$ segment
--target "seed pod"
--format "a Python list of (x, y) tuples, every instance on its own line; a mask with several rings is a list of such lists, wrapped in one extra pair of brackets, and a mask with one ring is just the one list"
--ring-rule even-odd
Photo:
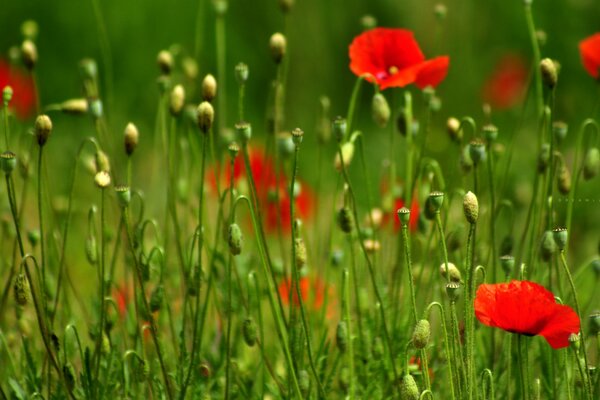
[(419, 400), (419, 390), (417, 384), (415, 380), (411, 375), (407, 373), (402, 378), (400, 385), (400, 400)]
[(561, 168), (557, 177), (557, 185), (558, 189), (561, 194), (566, 195), (570, 192), (571, 188), (571, 175), (567, 167), (563, 165)]
[(228, 240), (229, 248), (232, 255), (238, 255), (241, 253), (243, 245), (243, 235), (241, 229), (237, 223), (232, 223), (229, 227), (227, 236)]
[(426, 347), (428, 343), (430, 336), (430, 325), (429, 321), (425, 319), (420, 319), (416, 324), (413, 332), (412, 339), (413, 346), (417, 349), (422, 349)]
[(242, 331), (243, 329), (243, 336), (246, 343), (249, 347), (253, 347), (256, 343), (258, 337), (257, 328), (255, 321), (250, 316), (243, 321)]
[(298, 269), (302, 269), (305, 265), (307, 261), (307, 251), (305, 243), (302, 238), (295, 238), (294, 244), (295, 248), (295, 262), (296, 266)]
[(212, 100), (216, 97), (217, 91), (217, 82), (215, 78), (212, 74), (207, 74), (204, 78), (202, 84), (202, 96), (204, 101), (212, 102)]
[(469, 153), (474, 165), (477, 166), (481, 162), (485, 161), (486, 155), (485, 142), (480, 139), (475, 139), (470, 142), (469, 147)]
[(36, 118), (35, 125), (35, 135), (39, 146), (43, 146), (46, 142), (51, 133), (53, 127), (52, 122), (47, 115), (40, 115)]
[(245, 84), (248, 79), (249, 74), (249, 70), (247, 65), (244, 63), (238, 63), (235, 67), (235, 75), (238, 82), (241, 85)]
[(158, 311), (162, 308), (165, 292), (163, 285), (159, 285), (152, 291), (150, 299), (150, 309), (153, 313)]
[(540, 149), (540, 152), (538, 156), (538, 163), (537, 161), (538, 173), (541, 173), (540, 174), (544, 173), (549, 164), (550, 160), (550, 145), (547, 143), (543, 143)]
[(583, 171), (584, 179), (587, 180), (593, 179), (600, 171), (600, 152), (597, 147), (593, 147), (588, 149), (584, 158)]
[(332, 123), (332, 130), (336, 139), (338, 142), (342, 142), (346, 136), (347, 130), (347, 124), (346, 120), (342, 117), (340, 116), (336, 116)]
[(351, 211), (348, 207), (342, 207), (338, 212), (338, 224), (341, 230), (346, 233), (351, 233), (354, 228), (354, 219), (353, 215)]
[(386, 126), (389, 120), (391, 115), (391, 111), (388, 103), (384, 95), (380, 93), (376, 93), (373, 97), (371, 106), (372, 116), (374, 121), (378, 126), (382, 128)]
[(98, 260), (98, 254), (97, 243), (96, 239), (94, 235), (89, 235), (86, 239), (85, 245), (85, 249), (86, 257), (91, 266), (95, 266)]
[(474, 224), (477, 222), (479, 209), (478, 205), (478, 201), (476, 195), (469, 191), (465, 195), (463, 201), (463, 208), (465, 217), (470, 224)]
[(287, 43), (286, 39), (284, 35), (280, 33), (275, 33), (270, 37), (269, 45), (271, 52), (272, 57), (276, 64), (280, 64), (286, 52)]
[(510, 255), (504, 255), (500, 257), (500, 264), (505, 274), (505, 275), (509, 276), (513, 270), (514, 269), (515, 261), (514, 257)]
[(552, 231), (546, 230), (543, 235), (541, 242), (540, 253), (542, 260), (547, 262), (551, 260), (552, 255), (556, 252), (556, 243)]
[(20, 305), (20, 306), (24, 306), (28, 303), (29, 299), (29, 284), (27, 279), (25, 275), (21, 273), (17, 275), (14, 284), (14, 294), (16, 303)]
[(0, 154), (0, 161), (2, 169), (6, 175), (9, 175), (13, 171), (17, 164), (16, 154), (10, 151), (6, 151)]
[(139, 138), (139, 132), (137, 128), (134, 124), (130, 122), (127, 125), (124, 131), (124, 145), (126, 154), (130, 157), (136, 148), (138, 144)]
[(554, 121), (552, 125), (552, 131), (555, 137), (559, 143), (563, 141), (566, 137), (568, 132), (568, 125), (563, 121)]
[[(343, 159), (345, 167), (348, 168), (352, 160), (354, 153), (355, 146), (353, 142), (349, 141), (341, 145), (341, 152)], [(335, 168), (338, 172), (342, 172), (342, 162), (340, 158), (340, 152), (336, 152), (334, 163)]]
[(451, 282), (447, 284), (446, 285), (446, 292), (451, 302), (456, 302), (461, 294), (462, 288), (461, 284), (457, 282)]
[(347, 326), (345, 321), (339, 321), (337, 326), (336, 333), (336, 342), (337, 346), (341, 353), (345, 353), (347, 348), (348, 342), (348, 333)]
[(298, 372), (298, 385), (300, 390), (303, 397), (304, 398), (308, 398), (310, 387), (310, 378), (308, 372), (304, 369), (303, 369)]
[(441, 264), (439, 269), (441, 274), (443, 278), (447, 278), (448, 275), (449, 277), (449, 281), (452, 282), (461, 282), (461, 273), (459, 269), (453, 263), (449, 262), (448, 261), (447, 268), (447, 272), (446, 269), (446, 264), (444, 263)]
[(555, 242), (558, 249), (562, 251), (566, 246), (568, 239), (568, 233), (566, 228), (562, 227), (558, 227), (553, 230), (553, 237)]

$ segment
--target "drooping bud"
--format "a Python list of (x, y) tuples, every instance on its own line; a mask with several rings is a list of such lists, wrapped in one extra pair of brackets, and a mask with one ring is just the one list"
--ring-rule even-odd
[(294, 0), (279, 0), (279, 5), (281, 10), (285, 15), (285, 13), (289, 13), (294, 5)]
[(197, 122), (200, 129), (204, 134), (208, 133), (212, 127), (214, 120), (214, 109), (212, 105), (207, 101), (203, 101), (198, 107), (197, 112)]
[(172, 54), (168, 51), (167, 50), (163, 50), (158, 53), (157, 58), (157, 63), (160, 70), (162, 74), (167, 75), (169, 75), (172, 69), (173, 65), (173, 58)]
[(590, 180), (597, 176), (600, 171), (600, 150), (596, 147), (592, 147), (587, 150), (584, 160), (583, 167), (583, 175), (585, 180)]
[(284, 35), (280, 33), (274, 33), (270, 38), (269, 45), (271, 52), (272, 57), (276, 64), (280, 64), (286, 52), (287, 43), (286, 39)]
[(338, 219), (337, 217), (338, 224), (341, 230), (346, 233), (351, 233), (354, 228), (354, 217), (349, 207), (342, 207), (338, 212)]
[(342, 117), (341, 116), (337, 116), (333, 121), (332, 126), (332, 130), (336, 139), (338, 142), (342, 142), (346, 136), (347, 126), (346, 120)]
[(407, 373), (401, 378), (400, 389), (400, 400), (419, 400), (420, 393), (416, 382), (412, 375)]
[(504, 255), (500, 257), (500, 264), (505, 274), (505, 275), (510, 276), (514, 268), (515, 262), (515, 258), (511, 255)]
[(303, 239), (298, 237), (299, 238), (295, 238), (294, 244), (295, 248), (295, 262), (296, 266), (299, 270), (303, 268), (305, 265), (307, 261), (307, 251), (305, 243)]
[(429, 321), (425, 319), (420, 319), (416, 324), (413, 332), (412, 339), (413, 346), (417, 349), (422, 349), (426, 347), (429, 341), (430, 335), (430, 325)]
[(91, 266), (95, 266), (98, 260), (98, 251), (96, 238), (94, 235), (90, 235), (86, 238), (85, 245), (86, 260), (89, 262)]
[(203, 100), (210, 102), (216, 97), (217, 91), (217, 82), (215, 78), (212, 74), (207, 74), (204, 78), (202, 84), (202, 94)]
[(238, 63), (235, 67), (235, 73), (236, 79), (240, 85), (244, 85), (247, 81), (249, 76), (249, 70), (247, 64), (243, 63)]
[(30, 70), (34, 68), (37, 62), (38, 58), (37, 48), (34, 42), (28, 39), (22, 43), (21, 52), (22, 60), (25, 66)]
[(73, 99), (67, 100), (60, 104), (60, 110), (66, 114), (79, 115), (88, 113), (89, 108), (87, 99), (82, 98)]
[(181, 113), (185, 104), (185, 90), (182, 85), (178, 84), (172, 89), (170, 96), (170, 103), (169, 107), (170, 111), (173, 116), (179, 116)]
[(16, 303), (20, 305), (20, 306), (24, 306), (28, 303), (29, 299), (29, 284), (27, 279), (24, 274), (18, 274), (15, 280), (14, 285), (14, 294)]
[(103, 189), (107, 188), (110, 184), (111, 183), (111, 179), (109, 173), (106, 171), (99, 171), (95, 176), (95, 183), (99, 188)]
[(540, 253), (543, 260), (547, 262), (551, 260), (552, 255), (556, 252), (556, 243), (552, 231), (546, 230), (542, 237), (540, 249)]
[(391, 111), (388, 103), (384, 95), (380, 93), (376, 93), (372, 99), (372, 108), (371, 106), (372, 116), (374, 121), (379, 127), (384, 128), (387, 124), (389, 120), (391, 115)]
[(350, 164), (353, 158), (355, 147), (353, 142), (349, 141), (341, 145), (341, 153), (343, 160), (343, 165), (340, 157), (340, 152), (337, 152), (335, 157), (334, 164), (335, 169), (339, 172), (342, 171), (342, 166), (344, 165), (347, 168)]
[(540, 63), (540, 68), (542, 80), (545, 85), (550, 89), (552, 89), (556, 86), (558, 78), (558, 74), (556, 64), (552, 59), (548, 58), (543, 58)]
[(35, 125), (35, 135), (39, 146), (43, 146), (46, 142), (51, 133), (53, 127), (52, 122), (47, 115), (40, 115), (36, 118)]
[(97, 150), (95, 154), (95, 162), (96, 170), (97, 172), (102, 171), (110, 172), (110, 162), (105, 152), (101, 150)]
[(139, 140), (139, 132), (137, 128), (133, 123), (129, 122), (125, 128), (124, 133), (124, 145), (127, 156), (131, 156), (135, 150), (138, 144)]
[(6, 175), (8, 175), (12, 173), (17, 164), (16, 154), (10, 151), (6, 151), (0, 154), (0, 161), (2, 168), (2, 169)]
[(258, 330), (255, 322), (253, 318), (247, 317), (243, 322), (242, 328), (244, 341), (249, 347), (253, 347), (256, 344), (258, 336), (257, 332)]
[(460, 122), (457, 118), (451, 117), (447, 119), (446, 127), (447, 131), (452, 141), (459, 143), (462, 141), (463, 134), (462, 129), (460, 129), (461, 122), (460, 124)]
[(162, 304), (164, 299), (165, 292), (164, 287), (162, 284), (157, 285), (151, 294), (150, 301), (150, 311), (154, 313), (158, 311), (162, 308)]
[(553, 230), (553, 234), (554, 242), (555, 242), (558, 249), (560, 251), (564, 250), (567, 244), (568, 238), (568, 233), (566, 228), (562, 227), (558, 227)]
[(339, 321), (336, 331), (336, 342), (337, 346), (341, 353), (345, 353), (348, 343), (348, 334), (347, 325), (345, 321)]
[(474, 224), (477, 222), (479, 211), (478, 201), (476, 195), (469, 190), (465, 195), (463, 199), (463, 208), (465, 217), (470, 224)]
[(566, 195), (570, 192), (571, 188), (571, 175), (569, 169), (563, 164), (560, 169), (559, 173), (557, 177), (557, 188), (561, 194)]
[(237, 255), (241, 254), (242, 249), (243, 245), (243, 235), (241, 229), (237, 223), (232, 223), (228, 229), (228, 236), (227, 234), (228, 240), (229, 248), (232, 255)]
[(442, 263), (439, 268), (441, 276), (446, 279), (449, 279), (450, 282), (461, 282), (461, 278), (462, 279), (460, 270), (454, 264), (450, 262), (447, 263), (449, 264)]

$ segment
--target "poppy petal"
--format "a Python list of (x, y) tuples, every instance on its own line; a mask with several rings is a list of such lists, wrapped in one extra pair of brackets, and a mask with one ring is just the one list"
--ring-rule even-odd
[(449, 56), (440, 56), (426, 61), (422, 63), (416, 77), (415, 83), (421, 90), (428, 86), (437, 87), (446, 77), (449, 65)]
[(597, 33), (583, 40), (579, 44), (579, 48), (583, 64), (585, 69), (593, 78), (598, 79), (600, 78), (600, 33)]

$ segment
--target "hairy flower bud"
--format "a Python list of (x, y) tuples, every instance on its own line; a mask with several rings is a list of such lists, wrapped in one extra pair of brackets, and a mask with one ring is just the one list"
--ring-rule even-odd
[(256, 344), (258, 336), (257, 331), (257, 327), (255, 322), (253, 318), (247, 317), (243, 322), (242, 329), (243, 337), (245, 342), (249, 347), (253, 347)]
[(181, 113), (185, 104), (185, 90), (182, 85), (178, 84), (172, 89), (170, 96), (170, 103), (169, 107), (170, 111), (173, 116), (179, 116)]
[(269, 45), (271, 52), (272, 57), (276, 64), (280, 64), (286, 52), (287, 43), (286, 39), (284, 35), (280, 33), (274, 33), (270, 38)]
[[(338, 172), (342, 170), (344, 164), (346, 168), (349, 166), (353, 158), (355, 147), (353, 142), (349, 141), (341, 145), (341, 153), (342, 157), (340, 158), (340, 152), (337, 152), (335, 156), (334, 165), (335, 168)], [(343, 164), (342, 163), (342, 158), (343, 158)]]
[(30, 290), (28, 281), (25, 275), (21, 273), (17, 275), (14, 284), (14, 294), (16, 303), (21, 306), (25, 306), (28, 303), (30, 294), (29, 293)]
[(474, 224), (477, 222), (479, 211), (478, 201), (476, 195), (468, 190), (463, 199), (463, 208), (465, 217), (470, 224)]
[(597, 176), (600, 171), (600, 150), (596, 147), (592, 147), (587, 150), (584, 160), (583, 167), (583, 175), (585, 180), (590, 180)]
[(564, 164), (560, 169), (557, 178), (557, 188), (561, 194), (566, 195), (570, 192), (572, 183), (570, 171), (568, 169)]
[(154, 313), (155, 312), (159, 311), (162, 307), (163, 302), (165, 293), (164, 286), (160, 283), (152, 292), (151, 294), (149, 306), (150, 306), (150, 311)]
[(338, 212), (338, 219), (337, 217), (338, 224), (341, 230), (346, 233), (351, 233), (354, 228), (354, 218), (350, 208), (346, 207), (342, 207)]
[(173, 65), (173, 58), (172, 54), (168, 51), (167, 50), (163, 50), (158, 53), (157, 58), (157, 63), (160, 70), (162, 74), (167, 75), (169, 75), (172, 69)]
[(97, 150), (95, 154), (95, 162), (96, 170), (97, 172), (102, 171), (110, 172), (110, 162), (105, 152), (101, 150)]
[(400, 400), (419, 400), (420, 393), (416, 382), (414, 378), (410, 374), (406, 373), (401, 379), (400, 388)]
[(202, 84), (202, 94), (203, 100), (210, 102), (216, 97), (217, 91), (217, 82), (215, 78), (212, 74), (207, 74), (204, 78)]
[(37, 48), (34, 42), (28, 39), (22, 42), (21, 51), (22, 60), (25, 66), (30, 70), (34, 68), (36, 64), (38, 59), (38, 55)]
[(552, 59), (548, 58), (543, 58), (540, 63), (540, 68), (542, 80), (545, 85), (552, 90), (556, 86), (558, 78), (558, 73), (557, 68), (555, 63)]
[(372, 116), (375, 123), (382, 128), (386, 126), (389, 120), (391, 115), (391, 111), (388, 103), (384, 95), (380, 93), (376, 93), (372, 99)]
[(77, 98), (75, 99), (71, 99), (67, 100), (60, 104), (60, 110), (66, 114), (79, 115), (88, 113), (89, 109), (87, 100), (83, 98)]
[(95, 266), (98, 260), (98, 251), (96, 238), (94, 235), (90, 235), (86, 238), (85, 245), (85, 252), (87, 261), (89, 262), (91, 266)]
[(212, 105), (207, 101), (203, 101), (198, 107), (197, 112), (197, 122), (200, 129), (206, 135), (212, 127), (214, 120), (214, 109)]
[(302, 269), (305, 265), (307, 261), (307, 251), (305, 243), (303, 239), (301, 238), (295, 238), (294, 244), (295, 248), (295, 262), (296, 266), (298, 269)]
[(124, 143), (125, 151), (128, 156), (131, 156), (138, 144), (139, 138), (139, 132), (137, 128), (133, 123), (129, 122), (125, 128), (124, 133)]
[(452, 141), (459, 143), (462, 141), (463, 134), (461, 129), (460, 128), (461, 123), (460, 122), (457, 118), (451, 117), (447, 120), (446, 124), (446, 128), (449, 135)]
[(554, 137), (556, 138), (559, 143), (563, 141), (566, 137), (568, 132), (568, 125), (563, 121), (554, 121), (552, 125), (552, 129)]
[(450, 262), (447, 263), (449, 264), (442, 263), (439, 268), (442, 277), (447, 279), (451, 282), (461, 282), (461, 278), (462, 279), (460, 270), (454, 264)]
[(230, 251), (232, 255), (238, 255), (241, 253), (243, 245), (243, 235), (241, 229), (237, 223), (232, 223), (228, 229), (228, 233), (227, 237)]
[(336, 333), (336, 342), (337, 346), (340, 351), (340, 352), (345, 353), (348, 343), (348, 334), (347, 325), (345, 321), (339, 321), (337, 326)]
[(47, 115), (40, 115), (36, 118), (35, 125), (35, 135), (39, 146), (43, 146), (46, 142), (51, 133), (53, 127), (52, 122)]
[(413, 346), (417, 349), (422, 349), (426, 347), (429, 341), (430, 335), (430, 325), (429, 321), (425, 319), (420, 319), (416, 324), (413, 332), (412, 339)]

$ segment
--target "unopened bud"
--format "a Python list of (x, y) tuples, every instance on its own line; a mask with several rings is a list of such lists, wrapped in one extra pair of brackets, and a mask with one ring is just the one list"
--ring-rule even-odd
[(346, 233), (351, 233), (354, 228), (354, 217), (349, 207), (342, 207), (338, 212), (338, 219), (337, 217), (338, 224), (341, 230)]
[(600, 171), (600, 152), (597, 147), (592, 147), (587, 150), (584, 160), (583, 167), (583, 175), (585, 180), (590, 180), (597, 176)]
[(544, 173), (549, 164), (550, 160), (550, 145), (547, 143), (543, 143), (540, 149), (540, 153), (539, 153), (537, 165), (538, 173), (542, 174), (543, 173)]
[(25, 39), (35, 40), (36, 39), (38, 35), (39, 29), (38, 25), (36, 21), (30, 19), (25, 21), (21, 24), (21, 32)]
[(420, 395), (418, 387), (416, 382), (412, 375), (407, 373), (401, 378), (400, 389), (400, 400), (419, 400), (419, 395)]
[(245, 84), (248, 79), (249, 75), (249, 71), (248, 66), (244, 63), (238, 63), (235, 68), (235, 75), (238, 82), (241, 85)]
[(547, 42), (547, 34), (545, 31), (541, 30), (537, 30), (535, 33), (535, 36), (538, 43), (540, 47), (544, 47)]
[(243, 321), (242, 331), (243, 329), (243, 336), (244, 340), (249, 347), (253, 347), (256, 343), (258, 336), (257, 331), (257, 327), (255, 322), (250, 316)]
[(232, 223), (228, 229), (228, 242), (230, 251), (232, 255), (238, 255), (241, 253), (243, 245), (243, 235), (241, 230), (238, 224)]
[(125, 151), (128, 156), (131, 156), (138, 144), (139, 140), (139, 132), (137, 128), (134, 124), (130, 122), (127, 125), (124, 131), (124, 143)]
[(377, 28), (377, 19), (372, 15), (369, 14), (362, 16), (360, 21), (362, 29), (366, 31), (366, 30), (370, 30), (375, 28), (376, 26)]
[(24, 274), (18, 274), (15, 280), (14, 287), (14, 294), (16, 303), (21, 306), (25, 306), (29, 300), (29, 284), (27, 279)]
[[(334, 162), (334, 166), (337, 171), (342, 171), (342, 167), (344, 166), (347, 168), (350, 164), (352, 160), (354, 153), (355, 147), (353, 142), (349, 141), (341, 145), (340, 152), (337, 152), (335, 158)], [(340, 153), (341, 151), (342, 158), (340, 158)], [(343, 164), (341, 163), (343, 158)]]
[(428, 343), (430, 336), (430, 325), (429, 321), (425, 319), (420, 319), (416, 324), (413, 332), (412, 339), (413, 346), (417, 349), (422, 349), (426, 347)]
[(178, 84), (172, 89), (170, 96), (170, 111), (173, 116), (178, 116), (180, 115), (185, 104), (185, 90), (182, 85)]
[(79, 66), (81, 72), (84, 78), (92, 80), (96, 79), (98, 71), (97, 65), (94, 59), (86, 58), (80, 61)]
[(566, 195), (570, 192), (571, 188), (571, 175), (567, 167), (564, 164), (560, 169), (559, 173), (557, 177), (557, 185), (558, 189), (561, 194)]
[(150, 311), (154, 313), (158, 311), (162, 308), (165, 292), (163, 285), (158, 285), (152, 292), (151, 294), (149, 306), (150, 306)]
[(295, 262), (296, 266), (298, 269), (302, 269), (306, 263), (307, 261), (307, 251), (305, 243), (303, 239), (301, 238), (295, 238), (294, 244), (295, 248)]
[(43, 146), (46, 142), (51, 133), (53, 127), (52, 122), (47, 115), (40, 115), (36, 118), (35, 125), (35, 135), (37, 139), (39, 146)]
[(462, 141), (463, 134), (462, 129), (460, 129), (461, 122), (460, 124), (460, 122), (457, 118), (451, 117), (447, 119), (446, 127), (447, 131), (452, 141), (459, 143)]
[(100, 119), (103, 115), (103, 104), (101, 100), (97, 98), (93, 99), (90, 99), (88, 103), (90, 114), (96, 119)]
[(71, 99), (64, 102), (60, 104), (60, 110), (65, 113), (75, 115), (87, 114), (88, 110), (88, 101), (82, 97), (77, 99)]
[(363, 242), (364, 248), (367, 253), (372, 254), (379, 251), (381, 249), (381, 245), (379, 241), (377, 240), (372, 239), (368, 238), (370, 239), (365, 239)]
[(600, 311), (595, 311), (589, 316), (590, 328), (590, 333), (595, 336), (599, 334), (600, 332)]
[(157, 57), (157, 63), (160, 70), (162, 74), (167, 75), (169, 75), (172, 69), (173, 63), (173, 58), (172, 54), (168, 51), (167, 50), (164, 50), (160, 51)]
[(197, 122), (200, 129), (204, 134), (208, 133), (212, 127), (214, 120), (214, 109), (212, 105), (207, 101), (203, 101), (198, 107), (197, 112)]
[(371, 108), (373, 120), (374, 120), (376, 124), (382, 128), (386, 126), (389, 120), (391, 115), (391, 111), (388, 103), (384, 95), (380, 93), (376, 93), (372, 99), (372, 108)]
[(21, 48), (21, 52), (22, 60), (24, 64), (29, 70), (33, 69), (37, 62), (38, 58), (37, 48), (33, 41), (26, 39), (22, 44)]
[(106, 171), (99, 171), (95, 176), (95, 183), (98, 187), (102, 189), (106, 188), (110, 185), (111, 181), (110, 174)]
[(478, 201), (476, 195), (469, 190), (465, 195), (463, 199), (463, 208), (465, 217), (470, 224), (474, 224), (477, 222), (479, 211)]
[(541, 60), (540, 65), (541, 76), (543, 82), (548, 88), (552, 89), (556, 86), (558, 78), (558, 74), (555, 62), (552, 59), (546, 58)]
[(97, 150), (95, 154), (95, 161), (96, 171), (104, 171), (109, 172), (110, 170), (110, 162), (105, 152), (101, 150)]
[(287, 43), (284, 35), (280, 33), (274, 33), (271, 37), (269, 42), (269, 46), (271, 51), (272, 57), (276, 64), (279, 64), (282, 60), (286, 52)]
[(347, 325), (345, 321), (340, 321), (337, 326), (336, 333), (336, 342), (337, 346), (341, 353), (345, 353), (348, 343), (348, 334)]
[(8, 106), (8, 105), (12, 99), (14, 93), (12, 87), (7, 85), (3, 89), (3, 103), (5, 107)]
[(91, 266), (95, 266), (98, 260), (98, 251), (96, 237), (92, 235), (90, 235), (86, 238), (85, 245), (85, 252), (87, 261), (89, 262)]
[(461, 278), (462, 279), (460, 270), (454, 264), (450, 262), (448, 262), (446, 266), (446, 263), (441, 264), (439, 269), (442, 276), (442, 277), (447, 279), (451, 282), (461, 282)]
[(215, 78), (212, 74), (207, 74), (204, 78), (202, 84), (202, 94), (203, 100), (210, 102), (216, 97), (217, 91), (217, 82)]

